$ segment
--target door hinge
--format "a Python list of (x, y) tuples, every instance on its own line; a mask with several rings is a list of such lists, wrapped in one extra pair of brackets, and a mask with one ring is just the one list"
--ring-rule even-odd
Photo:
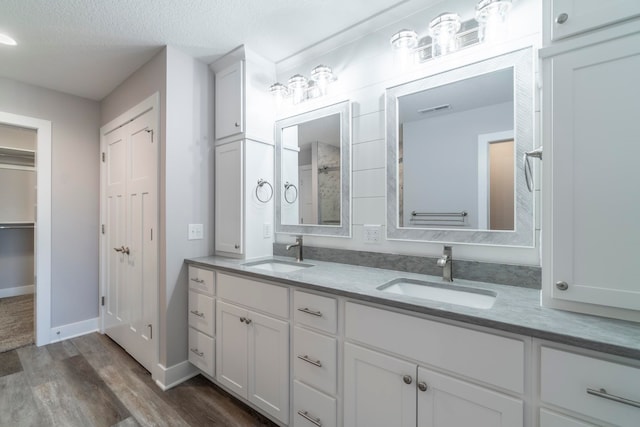
[(103, 295), (101, 298), (101, 306), (104, 306), (105, 304), (105, 298)]
[(106, 162), (106, 153), (104, 152), (102, 152), (101, 155), (102, 162)]
[(105, 234), (105, 226), (103, 223), (101, 226), (101, 233), (104, 234)]

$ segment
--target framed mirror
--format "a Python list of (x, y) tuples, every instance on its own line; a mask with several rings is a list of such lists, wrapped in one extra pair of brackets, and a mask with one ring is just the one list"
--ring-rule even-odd
[(277, 121), (275, 127), (276, 155), (276, 232), (283, 233), (348, 237), (350, 233), (351, 194), (351, 108), (349, 100)]
[(527, 188), (521, 161), (525, 152), (534, 149), (533, 133), (534, 113), (533, 49), (528, 48), (390, 88), (386, 92), (387, 126), (387, 237), (391, 239), (533, 247), (534, 243), (534, 196)]

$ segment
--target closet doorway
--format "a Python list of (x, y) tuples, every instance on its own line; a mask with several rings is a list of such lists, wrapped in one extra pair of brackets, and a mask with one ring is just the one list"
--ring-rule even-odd
[(34, 234), (36, 191), (36, 178), (35, 157), (37, 146), (37, 134), (35, 130), (8, 125), (0, 124), (0, 353), (34, 343), (35, 335), (34, 281), (35, 275), (34, 252)]
[[(7, 331), (5, 344), (0, 350), (7, 350), (16, 345), (23, 345), (21, 339), (14, 336), (14, 331), (21, 334), (27, 321), (27, 340), (33, 341), (33, 335), (38, 346), (50, 343), (51, 339), (51, 122), (26, 116), (0, 111), (0, 180), (0, 225), (0, 247), (0, 297), (18, 298), (23, 306), (17, 310), (32, 320), (19, 321), (12, 326), (13, 331)], [(6, 303), (0, 310), (4, 314), (10, 311)], [(25, 302), (24, 296), (34, 295), (34, 300)], [(1, 318), (0, 325), (12, 322)], [(5, 336), (3, 331), (0, 339)]]

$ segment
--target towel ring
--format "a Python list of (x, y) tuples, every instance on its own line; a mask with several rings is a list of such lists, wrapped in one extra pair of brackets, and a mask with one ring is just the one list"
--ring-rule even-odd
[[(286, 182), (284, 185), (285, 190), (284, 193), (284, 198), (287, 203), (292, 204), (297, 200), (298, 196), (298, 191), (297, 187), (293, 184)], [(295, 195), (291, 200), (288, 195), (289, 191), (292, 187), (295, 191)]]
[[(271, 184), (267, 181), (262, 179), (258, 179), (257, 184), (255, 191), (255, 193), (257, 200), (263, 203), (267, 203), (268, 202), (272, 199), (273, 195), (273, 188)], [(265, 199), (261, 198), (259, 194), (259, 189), (263, 187), (266, 184), (269, 188), (269, 197)]]

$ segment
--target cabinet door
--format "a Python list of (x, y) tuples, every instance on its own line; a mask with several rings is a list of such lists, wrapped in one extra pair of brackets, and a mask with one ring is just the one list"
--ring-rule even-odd
[(249, 366), (248, 364), (249, 388), (248, 400), (255, 405), (284, 423), (288, 423), (289, 413), (289, 323), (253, 312), (249, 312), (247, 317)]
[(640, 3), (636, 0), (610, 0), (606, 1), (598, 0), (549, 0), (552, 4), (549, 18), (552, 28), (552, 40), (556, 40), (567, 37), (610, 24), (627, 19), (640, 14)]
[(236, 141), (231, 143), (215, 147), (215, 250), (218, 251), (239, 254), (243, 254), (243, 156), (242, 141)]
[(540, 419), (539, 426), (542, 427), (596, 427), (595, 425), (586, 423), (582, 421), (570, 417), (546, 410), (547, 409), (540, 409)]
[(486, 427), (522, 427), (524, 417), (522, 401), (485, 388), (468, 383), (418, 366), (418, 427), (458, 427), (463, 426)]
[(244, 103), (243, 76), (243, 61), (238, 61), (215, 75), (215, 131), (216, 139), (220, 139), (244, 132), (243, 101)]
[(247, 368), (248, 354), (247, 327), (246, 320), (248, 316), (247, 311), (236, 306), (219, 301), (216, 302), (216, 335), (219, 345), (216, 346), (216, 380), (243, 397), (247, 399)]
[(416, 427), (416, 365), (408, 362), (345, 342), (344, 349), (344, 426), (357, 427)]
[[(638, 112), (640, 108), (640, 33), (551, 57), (545, 65), (545, 86), (552, 104), (545, 104), (553, 114), (547, 118), (550, 129), (551, 155), (544, 158), (545, 175), (551, 173), (546, 182), (551, 182), (551, 224), (544, 224), (545, 237), (552, 239), (546, 242), (545, 249), (543, 270), (552, 273), (545, 276), (545, 288), (552, 298), (637, 310), (640, 306), (640, 289), (637, 278), (637, 259), (640, 230), (636, 213), (640, 207), (638, 167), (640, 148), (638, 141)], [(568, 283), (567, 290), (562, 290), (555, 284), (561, 281)]]

